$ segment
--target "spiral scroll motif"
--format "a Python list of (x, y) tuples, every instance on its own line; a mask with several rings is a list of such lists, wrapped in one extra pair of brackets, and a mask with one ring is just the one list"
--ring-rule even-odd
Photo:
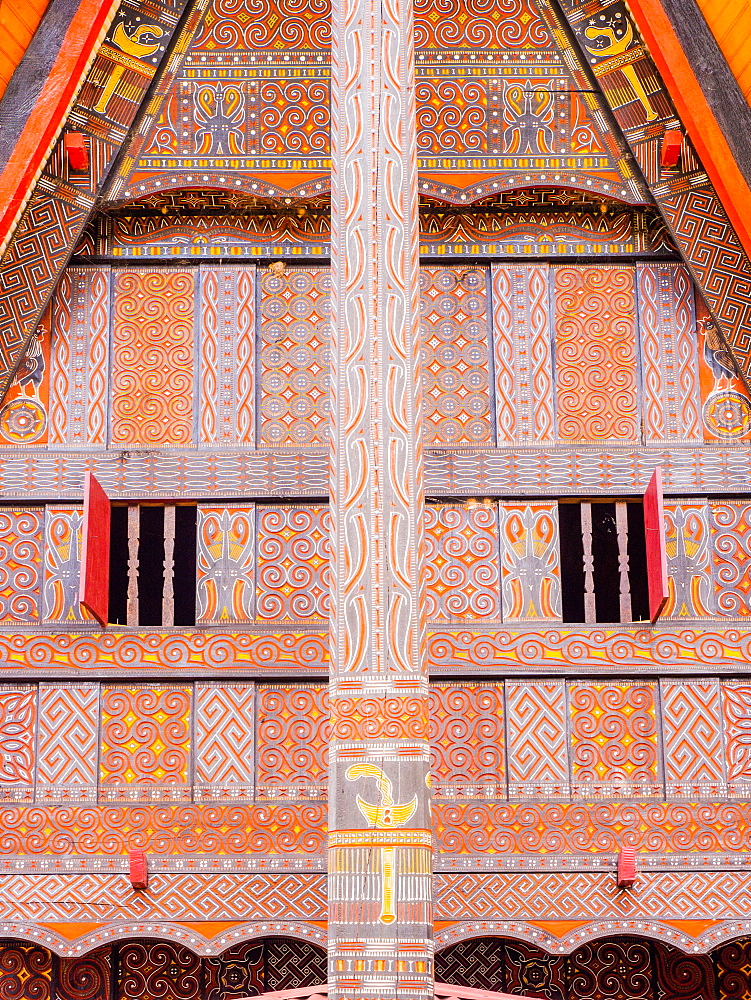
[(39, 620), (41, 577), (43, 508), (0, 508), (0, 622), (34, 622)]
[(635, 314), (635, 281), (633, 269), (625, 266), (601, 266), (571, 267), (555, 268), (555, 320), (556, 376), (559, 438), (574, 441), (616, 439), (637, 440), (638, 430)]
[(113, 365), (112, 444), (189, 445), (192, 441), (194, 357), (194, 274), (189, 269), (151, 270), (121, 270), (114, 276), (115, 302), (113, 337), (114, 361)]

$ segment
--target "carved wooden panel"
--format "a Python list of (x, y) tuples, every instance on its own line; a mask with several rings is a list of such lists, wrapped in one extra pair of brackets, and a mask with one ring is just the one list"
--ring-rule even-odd
[(506, 684), (508, 731), (508, 777), (510, 798), (564, 798), (569, 796), (568, 736), (565, 681), (553, 680), (544, 681), (533, 680), (525, 681), (509, 680)]
[(422, 266), (420, 270), (420, 291), (423, 391), (423, 439), (426, 444), (471, 444), (493, 441), (490, 415), (490, 365), (487, 269), (476, 267), (450, 267)]
[(569, 684), (569, 699), (571, 726), (572, 778), (572, 794), (577, 797), (610, 798), (645, 796), (661, 796), (664, 790), (658, 778), (655, 682), (592, 682), (576, 681)]
[(44, 509), (40, 507), (0, 507), (0, 622), (37, 623), (40, 616), (42, 566), (42, 534)]
[(327, 687), (320, 685), (299, 685), (259, 685), (257, 710), (258, 726), (257, 749), (257, 797), (261, 800), (299, 798), (324, 798), (327, 792), (327, 761), (330, 721)]
[(253, 684), (197, 683), (195, 693), (195, 783), (194, 796), (197, 801), (253, 800), (253, 793), (255, 760), (255, 688)]
[(558, 507), (556, 502), (523, 503), (501, 502), (499, 506), (503, 608), (503, 621), (562, 620)]
[(55, 1000), (111, 1000), (112, 992), (112, 949), (106, 946), (74, 959), (59, 959), (57, 979), (55, 985)]
[(325, 951), (308, 942), (290, 938), (273, 937), (266, 939), (265, 964), (265, 991), (281, 991), (321, 985), (327, 983), (327, 956)]
[(80, 505), (53, 504), (45, 507), (44, 588), (44, 622), (65, 622), (74, 624), (93, 621), (87, 611), (79, 605), (82, 510)]
[(190, 801), (188, 771), (190, 758), (191, 688), (167, 685), (143, 685), (139, 687), (105, 687), (102, 691), (102, 709), (99, 799), (109, 802), (150, 801)]
[(37, 801), (50, 802), (95, 802), (97, 795), (97, 766), (99, 723), (99, 685), (79, 682), (41, 684), (39, 690), (39, 707), (37, 761)]
[(255, 591), (255, 506), (250, 504), (240, 507), (198, 505), (196, 623), (221, 622), (247, 622), (253, 620)]
[(720, 1000), (746, 1000), (751, 990), (751, 976), (749, 972), (751, 968), (751, 938), (747, 937), (736, 941), (726, 943), (716, 950), (713, 955), (717, 986), (717, 995)]
[(259, 445), (293, 447), (325, 444), (328, 438), (330, 347), (330, 273), (328, 268), (288, 268), (280, 275), (265, 269), (260, 276), (260, 307), (261, 321), (259, 370), (260, 388), (260, 412)]
[(11, 380), (0, 408), (0, 446), (5, 447), (45, 446), (50, 440), (49, 413), (51, 336), (51, 314), (49, 306), (43, 314), (20, 363)]
[(567, 985), (566, 978), (568, 959), (562, 956), (554, 956), (536, 947), (525, 942), (506, 940), (505, 945), (505, 989), (511, 993), (548, 1000), (567, 1000)]
[(721, 685), (725, 738), (726, 764), (729, 796), (745, 798), (751, 796), (751, 683), (744, 681), (722, 681)]
[(234, 946), (225, 951), (219, 956), (204, 959), (206, 981), (205, 994), (206, 1000), (229, 1000), (262, 994), (265, 990), (265, 940), (245, 942)]
[(255, 444), (254, 423), (255, 397), (255, 265), (215, 266), (201, 266), (199, 444), (231, 447), (239, 444), (250, 445)]
[(504, 940), (496, 937), (479, 937), (460, 942), (437, 953), (435, 961), (435, 976), (438, 981), (472, 988), (500, 992), (505, 991)]
[(666, 1000), (717, 1000), (717, 983), (711, 955), (687, 954), (681, 950), (662, 943), (653, 942), (656, 977), (660, 996)]
[(749, 595), (751, 588), (751, 502), (743, 500), (729, 500), (710, 502), (711, 522), (712, 553), (717, 614), (732, 617), (748, 617), (751, 613), (751, 599)]
[(424, 518), (426, 544), (425, 559), (427, 577), (426, 596), (426, 618), (430, 621), (446, 621), (456, 619), (487, 620), (500, 620), (499, 558), (497, 508), (494, 503), (471, 503), (465, 504), (426, 504)]
[(111, 444), (116, 446), (129, 444), (186, 446), (193, 442), (194, 327), (195, 273), (188, 269), (160, 269), (117, 270), (113, 275), (114, 292)]
[(433, 793), (440, 798), (506, 798), (506, 788), (504, 754), (504, 704), (502, 683), (439, 683), (431, 684), (430, 721), (430, 737), (432, 753), (431, 770)]
[(646, 442), (702, 440), (698, 361), (698, 352), (693, 283), (686, 266), (669, 263), (641, 264), (637, 266), (639, 321), (644, 392), (643, 409), (644, 434)]
[(665, 619), (708, 617), (714, 613), (715, 600), (710, 549), (709, 507), (705, 501), (689, 499), (666, 502), (664, 506), (666, 545), (669, 580), (669, 598), (661, 617)]
[(495, 353), (497, 444), (516, 442), (526, 444), (549, 442), (555, 437), (549, 291), (550, 269), (547, 264), (493, 264), (492, 268), (493, 292), (493, 333)]
[(33, 802), (35, 757), (35, 735), (37, 712), (37, 694), (36, 685), (24, 684), (8, 685), (2, 684), (0, 688), (0, 802)]
[(696, 295), (696, 307), (703, 432), (705, 440), (715, 442), (738, 443), (751, 440), (751, 397), (742, 379), (738, 376), (734, 359), (725, 346), (701, 296)]
[(54, 295), (52, 309), (52, 363), (50, 413), (50, 443), (57, 445), (105, 445), (107, 435), (107, 407), (109, 364), (110, 303), (110, 267), (70, 267), (65, 270)]
[(666, 680), (661, 681), (663, 732), (662, 737), (667, 797), (700, 798), (723, 798), (726, 792), (720, 685), (716, 679), (692, 680)]
[(637, 400), (635, 275), (632, 267), (613, 265), (563, 266), (553, 268), (558, 436), (563, 441), (637, 440), (639, 427)]
[(256, 511), (257, 537), (257, 554), (256, 617), (258, 621), (321, 621), (327, 619), (329, 614), (329, 534), (327, 506), (297, 505), (259, 506)]
[(0, 947), (0, 994), (4, 1000), (52, 1000), (52, 982), (53, 958), (50, 952), (41, 945), (15, 941), (3, 941)]

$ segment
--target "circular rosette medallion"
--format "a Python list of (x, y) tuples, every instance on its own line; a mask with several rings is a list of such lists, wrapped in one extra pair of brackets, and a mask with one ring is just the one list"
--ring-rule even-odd
[(46, 428), (47, 418), (44, 408), (38, 401), (28, 398), (18, 398), (5, 405), (0, 412), (0, 430), (5, 438), (14, 442), (26, 444), (35, 442), (42, 436)]
[(721, 438), (730, 439), (740, 438), (751, 432), (751, 401), (745, 396), (738, 392), (730, 390), (723, 390), (712, 393), (707, 399), (703, 408), (703, 418), (706, 428), (714, 435)]

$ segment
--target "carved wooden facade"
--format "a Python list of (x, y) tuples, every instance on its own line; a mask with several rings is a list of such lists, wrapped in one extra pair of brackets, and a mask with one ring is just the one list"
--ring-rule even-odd
[[(64, 129), (85, 135), (89, 173), (76, 173), (57, 142), (0, 266), (0, 576), (0, 996), (45, 1000), (221, 1000), (324, 986), (332, 999), (448, 997), (433, 983), (556, 1000), (738, 1000), (751, 990), (751, 903), (745, 870), (751, 843), (751, 441), (745, 253), (688, 137), (675, 170), (660, 167), (662, 135), (681, 123), (624, 3), (541, 0), (417, 0), (384, 7), (357, 0), (355, 18), (325, 0), (195, 0), (150, 4), (126, 0), (85, 77)], [(83, 507), (83, 480), (91, 471), (111, 501), (111, 525), (99, 541), (109, 553), (108, 625), (104, 629), (80, 603), (81, 564), (97, 526)], [(651, 542), (643, 497), (657, 469), (665, 486), (657, 555), (665, 558), (663, 609), (650, 621)], [(637, 850), (637, 889), (618, 889), (615, 869), (622, 848)], [(129, 879), (129, 852), (145, 851), (149, 887), (137, 890)], [(363, 107), (383, 108), (380, 131)]]

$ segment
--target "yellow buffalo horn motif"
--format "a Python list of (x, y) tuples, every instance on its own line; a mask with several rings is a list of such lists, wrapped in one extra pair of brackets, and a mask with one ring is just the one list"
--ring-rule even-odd
[(139, 25), (128, 35), (124, 23), (119, 23), (113, 34), (112, 41), (123, 51), (132, 56), (139, 58), (150, 55), (157, 51), (159, 44), (158, 40), (152, 43), (144, 43), (140, 42), (141, 37), (150, 35), (158, 39), (164, 34), (164, 29), (157, 25)]
[(380, 795), (380, 803), (375, 805), (366, 801), (358, 795), (356, 800), (361, 813), (370, 825), (377, 829), (392, 829), (400, 827), (407, 823), (416, 811), (417, 805), (417, 798), (416, 794), (409, 802), (401, 804), (394, 803), (392, 782), (377, 765), (369, 764), (357, 764), (350, 767), (346, 772), (347, 780), (353, 781), (360, 777), (373, 777), (377, 782)]

